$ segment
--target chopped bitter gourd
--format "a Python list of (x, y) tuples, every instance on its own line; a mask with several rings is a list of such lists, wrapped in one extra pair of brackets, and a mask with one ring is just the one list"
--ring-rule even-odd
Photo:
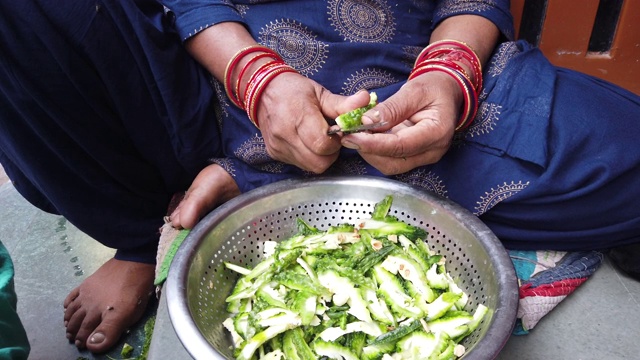
[(366, 106), (359, 108), (353, 110), (343, 114), (339, 115), (335, 120), (337, 125), (339, 125), (342, 131), (348, 131), (358, 127), (362, 125), (362, 117), (365, 112), (374, 107), (377, 103), (377, 94), (374, 92), (370, 92), (370, 102)]
[(446, 263), (441, 256), (433, 253), (424, 239), (429, 234), (424, 230), (401, 221), (389, 214), (393, 197), (387, 196), (375, 206), (370, 218), (333, 226), (324, 232), (299, 219), (296, 234), (264, 250), (265, 259), (253, 268), (226, 263), (224, 267), (240, 276), (227, 301), (227, 309), (231, 314), (222, 325), (229, 331), (234, 347), (234, 356), (239, 360), (324, 359), (374, 360), (387, 359), (456, 359), (464, 354), (464, 347), (458, 343), (479, 326), (490, 309), (480, 303), (473, 313), (466, 311), (468, 296), (446, 271)]

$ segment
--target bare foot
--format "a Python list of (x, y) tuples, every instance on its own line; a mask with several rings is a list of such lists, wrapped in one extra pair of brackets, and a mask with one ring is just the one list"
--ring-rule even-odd
[(64, 302), (64, 320), (68, 339), (74, 342), (79, 349), (87, 349), (94, 353), (101, 353), (111, 349), (118, 341), (124, 332), (141, 318), (145, 311), (150, 297), (153, 293), (153, 286), (155, 265), (114, 259), (110, 259), (68, 295)]
[(170, 216), (172, 225), (177, 228), (182, 228), (191, 229), (205, 215), (219, 205), (227, 201), (240, 194), (240, 190), (231, 176), (220, 166), (216, 164), (212, 164), (202, 170), (197, 176), (186, 193), (184, 198)]

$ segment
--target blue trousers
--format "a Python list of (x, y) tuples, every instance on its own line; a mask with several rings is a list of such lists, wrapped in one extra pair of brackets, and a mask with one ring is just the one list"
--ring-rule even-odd
[(213, 110), (213, 91), (208, 73), (189, 57), (170, 25), (162, 6), (152, 0), (111, 0), (85, 1), (22, 0), (0, 2), (0, 161), (19, 192), (31, 203), (43, 210), (62, 215), (81, 230), (107, 246), (117, 249), (117, 259), (155, 262), (159, 229), (171, 198), (175, 192), (185, 190), (211, 157), (219, 155), (218, 129)]

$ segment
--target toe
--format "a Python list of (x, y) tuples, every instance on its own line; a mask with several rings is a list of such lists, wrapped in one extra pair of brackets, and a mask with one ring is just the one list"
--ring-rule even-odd
[(79, 286), (71, 291), (65, 299), (63, 303), (63, 306), (66, 310), (72, 302), (79, 296)]
[(99, 325), (101, 321), (101, 317), (94, 315), (87, 315), (84, 319), (79, 328), (75, 334), (75, 344), (79, 349), (83, 349), (87, 347), (87, 342), (91, 335), (94, 331)]
[(73, 316), (77, 313), (80, 308), (81, 310), (81, 303), (78, 301), (74, 301), (65, 305), (64, 311), (64, 315), (63, 317), (65, 324), (70, 321)]
[(129, 328), (131, 320), (115, 314), (114, 315), (108, 314), (102, 319), (102, 321), (89, 336), (86, 343), (86, 346), (88, 350), (94, 353), (101, 353), (107, 351), (117, 343), (123, 333)]
[[(80, 329), (84, 321), (86, 316), (86, 311), (81, 308), (76, 311), (67, 319), (65, 319), (66, 334), (67, 338), (71, 340), (75, 340), (78, 332)], [(65, 316), (66, 318), (66, 313)]]

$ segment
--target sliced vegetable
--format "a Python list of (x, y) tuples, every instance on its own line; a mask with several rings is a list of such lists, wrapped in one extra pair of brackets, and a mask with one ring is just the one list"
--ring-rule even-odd
[(359, 108), (353, 110), (343, 114), (339, 115), (335, 120), (336, 124), (340, 126), (341, 130), (347, 131), (362, 125), (362, 117), (365, 112), (374, 107), (377, 103), (377, 94), (374, 92), (370, 92), (370, 102), (366, 106)]
[(446, 271), (444, 259), (431, 251), (425, 240), (427, 231), (403, 222), (391, 215), (392, 197), (388, 196), (375, 205), (370, 218), (337, 225), (324, 232), (299, 219), (297, 223), (298, 233), (280, 242), (265, 241), (264, 260), (252, 268), (225, 262), (225, 267), (240, 277), (227, 300), (227, 309), (232, 315), (222, 324), (230, 333), (234, 345), (236, 360), (265, 359), (269, 360), (292, 359), (308, 360), (323, 359), (354, 360), (457, 359), (466, 350), (458, 343), (477, 328), (490, 310), (480, 303), (473, 314), (465, 310), (469, 297)]

